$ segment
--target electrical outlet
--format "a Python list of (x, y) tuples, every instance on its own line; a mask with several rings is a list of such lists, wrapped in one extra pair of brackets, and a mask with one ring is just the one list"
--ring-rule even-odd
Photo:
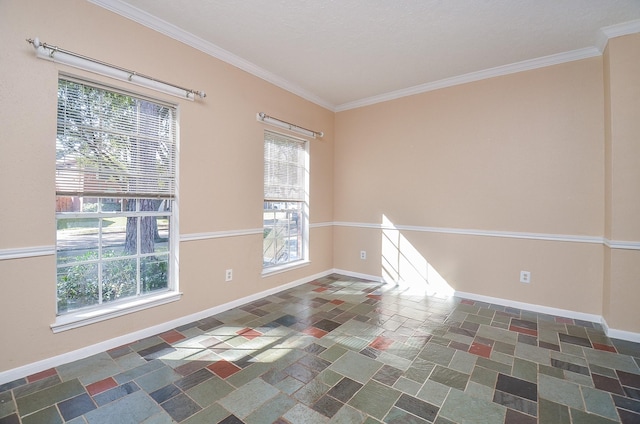
[(366, 258), (366, 251), (362, 250), (360, 253), (360, 259), (365, 260)]
[(521, 283), (525, 283), (527, 284), (531, 282), (531, 273), (528, 271), (521, 271), (520, 274), (520, 281)]
[(227, 282), (232, 281), (233, 275), (233, 270), (231, 269), (227, 269), (225, 275), (225, 281)]

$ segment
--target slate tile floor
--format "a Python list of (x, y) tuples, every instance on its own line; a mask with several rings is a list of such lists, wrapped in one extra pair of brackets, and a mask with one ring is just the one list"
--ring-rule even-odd
[(197, 322), (0, 386), (0, 424), (17, 423), (213, 423), (434, 423), (577, 424), (606, 423), (640, 423), (640, 344), (606, 338), (599, 324), (456, 298), (441, 299), (418, 293), (415, 287), (386, 285), (337, 275), (332, 275)]

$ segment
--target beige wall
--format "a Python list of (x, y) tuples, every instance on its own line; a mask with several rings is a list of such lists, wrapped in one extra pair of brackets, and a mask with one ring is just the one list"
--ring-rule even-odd
[[(263, 132), (266, 127), (255, 120), (256, 113), (260, 111), (325, 132), (325, 138), (310, 145), (310, 224), (331, 222), (333, 218), (333, 113), (221, 61), (82, 0), (32, 1), (9, 0), (0, 2), (0, 39), (4, 40), (0, 58), (0, 119), (3, 125), (0, 139), (0, 250), (55, 245), (54, 187), (57, 76), (59, 71), (65, 71), (180, 104), (180, 150), (179, 199), (180, 231), (182, 235), (262, 228)], [(328, 225), (310, 229), (311, 265), (265, 278), (261, 277), (261, 234), (180, 242), (180, 290), (184, 293), (181, 301), (54, 335), (49, 327), (55, 320), (55, 259), (54, 255), (0, 261), (0, 272), (3, 291), (0, 302), (3, 317), (0, 327), (4, 342), (0, 354), (0, 372), (157, 325), (328, 270), (332, 268), (332, 230)], [(204, 101), (189, 102), (103, 78), (38, 59), (24, 38), (37, 37), (46, 42), (172, 82), (206, 91), (208, 95)], [(234, 268), (234, 283), (224, 283), (224, 269)]]
[[(606, 207), (605, 234), (610, 240), (640, 243), (640, 162), (640, 33), (610, 40), (604, 54), (604, 65), (606, 78), (605, 103), (606, 130), (605, 135), (606, 157), (605, 165), (606, 183)], [(640, 332), (640, 315), (637, 304), (640, 294), (640, 250), (613, 248), (605, 247), (605, 254), (607, 261), (604, 278), (603, 314), (610, 327), (627, 331)]]
[[(597, 238), (637, 242), (640, 238), (639, 152), (639, 35), (611, 40), (604, 56), (480, 81), (334, 114), (243, 71), (82, 0), (0, 1), (0, 117), (3, 127), (0, 138), (0, 250), (55, 245), (54, 186), (56, 81), (60, 70), (99, 80), (96, 76), (37, 59), (24, 38), (32, 37), (167, 80), (207, 91), (206, 101), (180, 102), (180, 234), (187, 235), (261, 228), (263, 126), (254, 119), (259, 110), (325, 132), (325, 138), (310, 143), (311, 265), (265, 278), (260, 276), (261, 238), (258, 234), (180, 242), (180, 301), (111, 320), (54, 335), (48, 326), (55, 320), (55, 256), (0, 260), (3, 317), (0, 332), (7, 341), (0, 352), (0, 372), (141, 330), (335, 268), (379, 277), (394, 267), (402, 275), (421, 274), (427, 263), (458, 291), (598, 315), (603, 314), (612, 328), (640, 333), (636, 301), (640, 295), (638, 250), (608, 249)], [(520, 269), (532, 272), (531, 285), (518, 283)], [(234, 268), (234, 284), (223, 283), (226, 268)], [(135, 88), (139, 92), (175, 102), (173, 98)], [(360, 260), (359, 251), (367, 250), (367, 260)], [(550, 235), (562, 240), (543, 240)]]
[[(380, 247), (382, 237), (380, 229), (364, 228), (370, 224), (382, 224), (384, 217), (400, 229), (408, 250), (418, 254), (417, 262), (427, 261), (455, 290), (476, 294), (598, 315), (602, 313), (602, 279), (604, 262), (601, 243), (537, 240), (542, 235), (557, 235), (580, 241), (602, 238), (604, 221), (604, 168), (603, 61), (597, 57), (438, 90), (340, 113), (336, 117), (335, 179), (335, 220), (344, 224), (335, 228), (334, 267), (379, 276), (385, 260)], [(534, 233), (534, 239), (468, 235), (477, 229), (493, 234)], [(531, 271), (532, 282), (527, 285), (519, 283), (520, 270)], [(372, 252), (364, 262), (358, 255), (360, 250)]]

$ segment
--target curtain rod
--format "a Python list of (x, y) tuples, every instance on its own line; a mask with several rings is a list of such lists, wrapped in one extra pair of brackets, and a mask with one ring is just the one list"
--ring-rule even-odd
[(318, 137), (322, 138), (325, 134), (322, 132), (311, 130), (299, 126), (267, 115), (263, 112), (259, 112), (257, 115), (257, 120), (282, 128), (301, 134), (314, 138)]
[(36, 51), (38, 57), (110, 77), (129, 82), (189, 100), (194, 100), (196, 96), (202, 98), (206, 97), (206, 92), (186, 88), (170, 83), (115, 65), (73, 52), (42, 42), (37, 38), (31, 39), (25, 39), (28, 43), (32, 44)]

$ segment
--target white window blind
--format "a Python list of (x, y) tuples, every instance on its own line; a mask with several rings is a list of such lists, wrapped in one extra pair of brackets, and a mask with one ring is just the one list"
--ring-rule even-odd
[(305, 201), (305, 148), (304, 141), (284, 136), (265, 130), (264, 147), (264, 197), (266, 201)]
[(58, 129), (56, 143), (56, 190), (58, 195), (77, 196), (147, 197), (171, 198), (175, 195), (176, 139), (176, 111), (174, 107), (84, 84), (80, 81), (61, 78), (59, 82), (58, 99)]

